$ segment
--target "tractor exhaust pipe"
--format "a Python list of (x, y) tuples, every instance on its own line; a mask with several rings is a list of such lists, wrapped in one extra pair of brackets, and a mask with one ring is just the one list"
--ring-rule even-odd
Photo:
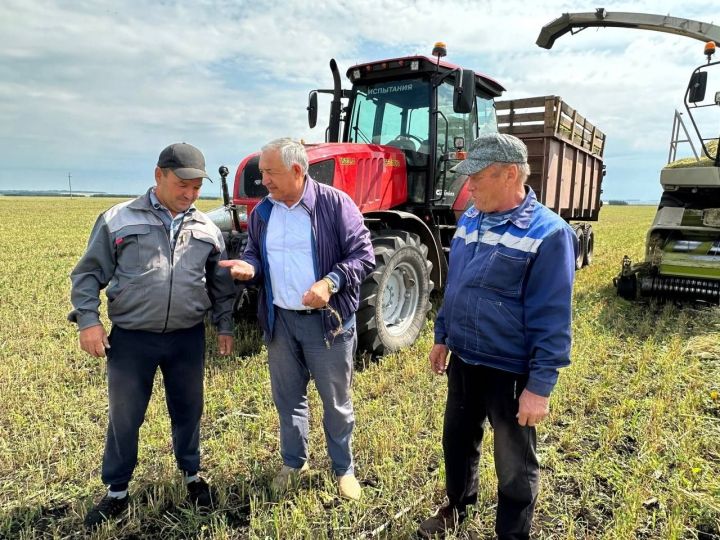
[(239, 232), (241, 228), (236, 206), (230, 201), (227, 179), (229, 172), (228, 166), (220, 166), (218, 170), (221, 177), (221, 183), (223, 199), (223, 204), (228, 211), (230, 212), (235, 230)]
[(333, 99), (331, 103), (328, 132), (328, 142), (339, 142), (339, 141), (342, 101), (341, 102), (342, 92), (340, 74), (335, 59), (330, 59), (330, 67), (333, 77)]

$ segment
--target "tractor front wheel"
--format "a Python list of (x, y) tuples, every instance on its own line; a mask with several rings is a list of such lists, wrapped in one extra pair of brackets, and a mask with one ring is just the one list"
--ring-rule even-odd
[(418, 235), (404, 231), (387, 230), (374, 234), (372, 240), (376, 261), (376, 268), (366, 279), (361, 287), (361, 294), (357, 320), (359, 347), (375, 356), (395, 351), (414, 343), (424, 326), (427, 314), (431, 306), (429, 297), (434, 285), (429, 276), (433, 265), (427, 259), (427, 246), (422, 244)]

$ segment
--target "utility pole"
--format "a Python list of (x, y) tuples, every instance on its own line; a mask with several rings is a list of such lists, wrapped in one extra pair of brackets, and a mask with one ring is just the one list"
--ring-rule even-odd
[(68, 176), (68, 181), (69, 187), (70, 197), (71, 199), (73, 195), (72, 194), (71, 176), (70, 172), (69, 171)]

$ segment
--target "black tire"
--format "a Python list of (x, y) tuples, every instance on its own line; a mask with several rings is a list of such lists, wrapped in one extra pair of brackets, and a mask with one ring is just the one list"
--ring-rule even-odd
[(414, 343), (424, 326), (427, 314), (431, 306), (430, 293), (435, 285), (429, 278), (432, 267), (432, 263), (427, 258), (428, 247), (422, 244), (418, 235), (409, 232), (397, 230), (384, 230), (376, 233), (371, 237), (376, 259), (376, 269), (366, 278), (361, 287), (360, 303), (357, 315), (358, 348), (376, 356), (395, 351)]
[(583, 266), (585, 255), (585, 244), (583, 230), (581, 226), (573, 226), (578, 242), (578, 252), (575, 265), (576, 266), (576, 270), (580, 270)]
[(585, 229), (584, 234), (584, 242), (585, 250), (583, 264), (584, 266), (588, 266), (592, 263), (593, 259), (594, 245), (594, 234), (592, 226), (588, 225)]

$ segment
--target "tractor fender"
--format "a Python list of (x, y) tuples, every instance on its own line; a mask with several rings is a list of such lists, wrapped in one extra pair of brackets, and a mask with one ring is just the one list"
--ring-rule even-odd
[(427, 258), (432, 264), (432, 269), (430, 277), (437, 289), (443, 288), (448, 269), (447, 260), (442, 249), (438, 232), (434, 233), (424, 221), (414, 214), (398, 210), (384, 210), (364, 213), (365, 225), (372, 231), (379, 231), (385, 229), (403, 230), (417, 234), (422, 242), (428, 249)]

